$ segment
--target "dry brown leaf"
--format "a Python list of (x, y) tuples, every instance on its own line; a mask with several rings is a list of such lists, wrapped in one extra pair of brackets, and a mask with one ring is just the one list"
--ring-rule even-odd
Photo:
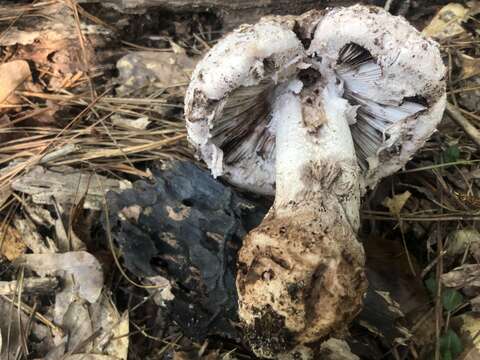
[(405, 205), (409, 198), (410, 198), (411, 194), (409, 191), (405, 191), (405, 192), (401, 194), (395, 195), (391, 198), (389, 197), (385, 198), (381, 205), (383, 205), (388, 208), (390, 213), (393, 215), (398, 217), (400, 214), (402, 209)]
[(460, 77), (461, 81), (474, 76), (480, 75), (480, 58), (474, 58), (470, 56), (464, 54), (460, 55), (460, 56), (462, 64), (462, 72)]
[(9, 260), (9, 261), (13, 261), (26, 252), (27, 248), (26, 244), (23, 241), (21, 236), (17, 230), (11, 226), (5, 224), (0, 227), (0, 254)]
[(27, 62), (23, 60), (16, 60), (11, 62), (5, 63), (0, 65), (0, 104), (7, 100), (11, 94), (15, 91), (15, 89), (21, 85), (25, 80), (31, 76), (30, 68)]
[[(26, 45), (19, 46), (16, 52), (19, 58), (33, 61), (36, 66), (45, 65), (52, 73), (59, 74), (75, 73), (79, 71), (85, 71), (85, 68), (94, 69), (97, 64), (97, 52), (100, 52), (110, 35), (109, 29), (97, 24), (86, 24), (83, 20), (82, 16), (78, 25), (72, 12), (69, 2), (59, 1), (45, 2), (37, 7), (37, 16), (32, 20), (33, 16), (24, 16), (17, 19), (8, 27), (8, 31), (4, 31), (0, 39), (0, 46)], [(84, 39), (83, 46), (80, 45), (77, 25), (81, 28)], [(15, 6), (10, 7), (4, 7), (5, 11), (15, 12)]]
[(467, 8), (460, 4), (456, 3), (450, 3), (440, 9), (427, 27), (425, 27), (422, 33), (427, 36), (441, 40), (460, 35), (466, 31), (461, 24), (466, 18), (469, 12)]

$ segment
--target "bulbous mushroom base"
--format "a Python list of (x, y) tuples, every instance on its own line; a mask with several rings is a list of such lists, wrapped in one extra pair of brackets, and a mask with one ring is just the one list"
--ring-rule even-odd
[[(288, 216), (276, 216), (275, 209), (271, 210), (261, 225), (249, 234), (244, 240), (244, 244), (239, 254), (239, 265), (237, 277), (237, 287), (239, 295), (239, 316), (244, 326), (246, 340), (257, 356), (268, 358), (278, 358), (283, 353), (294, 353), (296, 346), (313, 342), (345, 327), (360, 311), (367, 283), (364, 271), (365, 257), (362, 245), (357, 240), (354, 231), (341, 213), (341, 208), (337, 201), (320, 202), (319, 205), (305, 204), (295, 204), (297, 209), (309, 209), (305, 211), (295, 211)], [(300, 359), (309, 358), (299, 353), (291, 357)]]

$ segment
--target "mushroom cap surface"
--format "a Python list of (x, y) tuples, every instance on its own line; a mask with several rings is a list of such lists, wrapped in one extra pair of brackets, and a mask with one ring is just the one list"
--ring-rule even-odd
[(319, 12), (313, 11), (301, 17), (268, 17), (253, 25), (244, 25), (218, 42), (197, 66), (186, 95), (185, 110), (189, 140), (215, 176), (222, 176), (234, 185), (257, 193), (275, 195), (275, 122), (272, 116), (272, 105), (287, 84), (297, 77), (304, 84), (317, 76), (341, 83), (343, 87), (342, 97), (350, 102), (352, 115), (351, 130), (360, 167), (362, 188), (375, 186), (378, 181), (403, 167), (434, 131), (442, 116), (445, 105), (445, 70), (437, 43), (426, 38), (402, 17), (394, 16), (378, 7), (356, 5)]

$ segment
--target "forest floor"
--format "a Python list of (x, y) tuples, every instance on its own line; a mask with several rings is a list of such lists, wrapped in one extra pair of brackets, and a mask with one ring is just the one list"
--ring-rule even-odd
[[(160, 178), (177, 179), (183, 187), (182, 173), (203, 177), (203, 170), (186, 167), (169, 173), (158, 169), (177, 160), (199, 165), (187, 143), (183, 112), (183, 99), (194, 64), (217, 42), (228, 26), (212, 13), (164, 11), (153, 6), (134, 13), (104, 6), (94, 1), (44, 1), (0, 1), (0, 359), (126, 360), (155, 359), (254, 359), (253, 355), (233, 336), (225, 336), (227, 323), (213, 322), (200, 316), (190, 323), (184, 316), (187, 311), (210, 311), (208, 304), (193, 290), (180, 287), (159, 268), (173, 264), (143, 247), (125, 244), (123, 236), (138, 236), (113, 226), (110, 211), (122, 201), (131, 203), (122, 216), (139, 218), (131, 199), (141, 202), (143, 192), (175, 191), (167, 186), (148, 187)], [(480, 83), (480, 2), (438, 5), (438, 1), (392, 1), (391, 12), (402, 14), (421, 31), (429, 24), (429, 35), (437, 37), (447, 69), (448, 100), (454, 109), (445, 114), (439, 129), (403, 170), (387, 178), (363, 198), (361, 238), (366, 249), (370, 291), (364, 310), (352, 327), (346, 340), (350, 348), (341, 359), (480, 359), (480, 257)], [(271, 200), (242, 195), (242, 200), (256, 208), (250, 215), (260, 219)], [(122, 194), (133, 188), (128, 197), (107, 196), (107, 192)], [(206, 178), (204, 185), (215, 187), (214, 181)], [(151, 264), (142, 268), (142, 256)], [(200, 275), (190, 268), (192, 278)], [(233, 191), (226, 184), (221, 191)]]

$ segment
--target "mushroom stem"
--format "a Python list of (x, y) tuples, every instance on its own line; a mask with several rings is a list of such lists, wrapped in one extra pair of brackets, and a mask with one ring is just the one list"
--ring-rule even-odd
[[(351, 107), (348, 102), (338, 95), (339, 90), (332, 83), (323, 88), (318, 83), (314, 91), (322, 94), (315, 97), (309, 95), (310, 91), (303, 91), (298, 95), (289, 91), (278, 98), (274, 106), (273, 118), (272, 122), (276, 128), (276, 190), (274, 207), (277, 215), (281, 216), (285, 211), (286, 205), (300, 202), (305, 198), (324, 197), (328, 195), (336, 196), (342, 205), (347, 219), (354, 230), (358, 231), (359, 223), (360, 192), (359, 179), (359, 171), (353, 142), (347, 116)], [(291, 216), (290, 209), (286, 215)]]
[(277, 185), (275, 202), (262, 224), (247, 235), (239, 254), (239, 271), (237, 277), (237, 287), (240, 301), (239, 316), (246, 326), (246, 337), (258, 357), (277, 358), (280, 353), (291, 353), (289, 358), (306, 358), (302, 351), (302, 357), (295, 355), (294, 345), (310, 343), (346, 326), (360, 310), (366, 286), (364, 271), (365, 256), (361, 245), (356, 237), (359, 219), (359, 196), (358, 167), (346, 115), (350, 105), (338, 96), (332, 96), (333, 87), (316, 85), (319, 90), (316, 102), (308, 95), (312, 89), (304, 89), (298, 94), (291, 90), (278, 97), (274, 106), (272, 123), (276, 133), (276, 177)]

